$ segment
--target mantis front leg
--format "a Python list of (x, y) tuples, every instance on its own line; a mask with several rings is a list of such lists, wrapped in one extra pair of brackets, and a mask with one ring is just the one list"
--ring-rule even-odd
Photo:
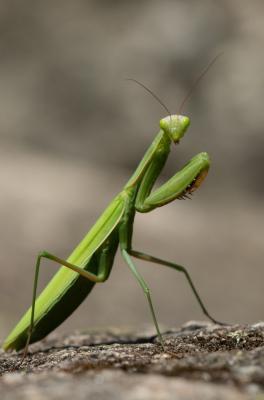
[(179, 171), (170, 179), (159, 188), (151, 193), (151, 190), (161, 170), (161, 166), (155, 162), (151, 163), (141, 183), (138, 193), (135, 206), (138, 212), (148, 212), (158, 207), (161, 207), (173, 201), (173, 200), (188, 197), (188, 194), (192, 194), (201, 184), (206, 176), (210, 165), (209, 157), (207, 153), (203, 152), (194, 157)]

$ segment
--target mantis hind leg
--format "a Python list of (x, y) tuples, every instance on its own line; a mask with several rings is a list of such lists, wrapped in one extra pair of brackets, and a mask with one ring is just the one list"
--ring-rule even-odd
[(182, 266), (162, 259), (157, 258), (147, 254), (133, 250), (130, 250), (129, 253), (132, 256), (142, 260), (159, 264), (169, 267), (183, 273), (185, 276), (195, 297), (199, 304), (203, 312), (213, 323), (221, 325), (226, 325), (225, 323), (218, 321), (210, 315), (201, 299), (200, 295), (199, 295), (197, 290), (193, 283), (193, 282), (188, 272), (185, 267)]
[(60, 265), (62, 265), (76, 272), (88, 280), (95, 283), (104, 282), (108, 278), (110, 271), (109, 263), (107, 261), (107, 252), (102, 251), (100, 257), (99, 265), (97, 274), (87, 271), (80, 267), (70, 263), (66, 260), (60, 258), (46, 251), (43, 251), (38, 254), (35, 267), (34, 283), (33, 288), (32, 304), (30, 322), (27, 339), (22, 358), (21, 363), (22, 363), (26, 356), (28, 352), (28, 348), (30, 343), (34, 327), (35, 305), (36, 304), (37, 290), (41, 261), (43, 258), (51, 260)]
[(124, 258), (128, 266), (143, 290), (145, 295), (147, 298), (151, 313), (152, 317), (160, 342), (161, 345), (164, 351), (164, 343), (159, 327), (155, 313), (151, 297), (150, 290), (148, 286), (141, 275), (140, 275), (135, 266), (130, 256), (126, 250), (122, 249), (121, 251)]

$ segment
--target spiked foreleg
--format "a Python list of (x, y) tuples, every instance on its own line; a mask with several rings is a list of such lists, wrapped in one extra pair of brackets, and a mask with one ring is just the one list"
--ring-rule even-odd
[(155, 166), (151, 164), (140, 187), (135, 206), (138, 212), (148, 212), (158, 207), (160, 207), (176, 199), (181, 199), (188, 196), (188, 193), (191, 194), (199, 187), (206, 176), (210, 165), (210, 162), (208, 154), (203, 152), (194, 157), (179, 171), (170, 179), (160, 187), (150, 194), (150, 191), (154, 184), (153, 179), (155, 171)]

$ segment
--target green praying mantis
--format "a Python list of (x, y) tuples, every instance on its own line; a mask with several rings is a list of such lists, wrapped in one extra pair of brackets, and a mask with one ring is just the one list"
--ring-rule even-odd
[[(158, 258), (134, 249), (132, 241), (133, 235), (133, 224), (136, 213), (148, 213), (177, 199), (187, 198), (200, 187), (206, 176), (210, 166), (209, 155), (205, 152), (196, 155), (180, 170), (171, 178), (154, 191), (152, 189), (166, 162), (172, 143), (178, 144), (183, 137), (190, 123), (190, 119), (183, 115), (172, 115), (166, 107), (157, 96), (141, 83), (136, 81), (153, 95), (165, 107), (169, 115), (159, 121), (160, 129), (135, 171), (121, 191), (111, 202), (87, 234), (74, 250), (69, 257), (65, 260), (47, 251), (43, 251), (38, 254), (36, 261), (32, 305), (8, 336), (3, 344), (3, 350), (13, 349), (18, 350), (25, 348), (25, 355), (30, 344), (43, 338), (57, 327), (78, 307), (91, 291), (95, 284), (105, 282), (110, 275), (116, 253), (119, 246), (124, 261), (140, 285), (147, 299), (150, 311), (161, 346), (164, 350), (164, 344), (155, 313), (149, 288), (134, 264), (134, 258), (162, 265), (183, 273), (204, 314), (214, 323), (219, 323), (207, 311), (196, 289), (186, 268), (173, 262)], [(37, 287), (40, 267), (42, 259), (48, 259), (61, 266), (59, 270), (37, 298)]]

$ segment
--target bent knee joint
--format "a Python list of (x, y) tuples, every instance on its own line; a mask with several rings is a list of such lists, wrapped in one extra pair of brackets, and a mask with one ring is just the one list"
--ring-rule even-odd
[(144, 203), (140, 203), (142, 204), (136, 204), (136, 207), (135, 207), (138, 212), (142, 213), (146, 213), (150, 211), (153, 211), (151, 210), (156, 207), (149, 206), (151, 205)]
[(106, 281), (107, 277), (104, 273), (103, 275), (98, 275), (97, 278), (97, 283), (102, 283)]
[(45, 257), (49, 256), (49, 253), (47, 251), (43, 250), (44, 251), (40, 251), (38, 254), (38, 258)]

